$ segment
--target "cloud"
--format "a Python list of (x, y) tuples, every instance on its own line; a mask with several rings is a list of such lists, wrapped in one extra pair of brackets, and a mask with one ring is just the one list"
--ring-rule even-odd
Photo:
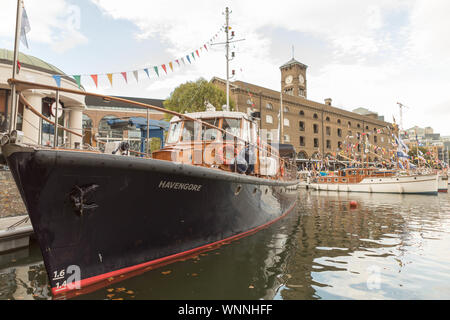
[[(65, 0), (42, 0), (38, 1), (27, 1), (25, 6), (30, 23), (31, 29), (27, 36), (31, 46), (33, 42), (47, 44), (56, 52), (61, 53), (82, 44), (86, 44), (88, 41), (87, 37), (82, 34), (80, 30), (80, 22), (81, 16), (79, 7), (69, 3)], [(0, 38), (6, 38), (13, 39), (15, 27), (16, 7), (17, 1), (11, 0), (2, 1), (2, 10), (0, 10), (0, 19), (1, 23), (0, 34)]]

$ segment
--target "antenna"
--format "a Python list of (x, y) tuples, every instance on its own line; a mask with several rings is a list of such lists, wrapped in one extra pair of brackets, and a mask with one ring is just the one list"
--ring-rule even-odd
[[(234, 38), (235, 34), (233, 30), (231, 33), (231, 39), (228, 31), (232, 29), (229, 25), (229, 16), (232, 12), (227, 6), (224, 13), (225, 17), (225, 24), (226, 42), (218, 43), (211, 43), (211, 45), (214, 45), (225, 44), (226, 53), (225, 58), (226, 56), (226, 105), (229, 110), (229, 82), (230, 78), (229, 71), (229, 62), (235, 57), (235, 53), (233, 51), (232, 54), (230, 59), (229, 48), (230, 43), (232, 43), (245, 40), (246, 39), (242, 39), (231, 41)], [(233, 76), (235, 75), (233, 69)]]
[(402, 108), (409, 108), (409, 107), (399, 102), (396, 103), (399, 105), (399, 115), (400, 113), (399, 125), (400, 131), (403, 131), (403, 115)]

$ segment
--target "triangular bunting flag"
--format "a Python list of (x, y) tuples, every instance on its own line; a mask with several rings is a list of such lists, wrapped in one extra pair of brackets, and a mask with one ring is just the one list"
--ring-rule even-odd
[(199, 53), (197, 49), (196, 52), (196, 53), (199, 58)]
[(58, 87), (62, 86), (61, 85), (61, 76), (59, 75), (52, 75), (52, 76), (54, 79)]
[(185, 61), (184, 58), (181, 58), (181, 60), (183, 63), (183, 65), (185, 65)]
[(161, 65), (166, 74), (167, 74), (167, 72), (165, 64), (163, 64)]
[(189, 56), (190, 55), (186, 55), (186, 57), (189, 63), (191, 64), (191, 62)]
[(206, 44), (204, 44), (204, 48), (208, 51)]
[(121, 73), (124, 78), (127, 84), (127, 72), (121, 72)]
[(173, 66), (172, 62), (169, 62), (169, 66), (172, 71), (173, 71)]
[(107, 76), (111, 85), (112, 87), (113, 85), (113, 74), (112, 73), (108, 73)]
[(158, 77), (159, 77), (158, 67), (156, 66), (154, 66), (154, 69)]
[(81, 76), (79, 75), (73, 75), (73, 77), (77, 83), (79, 89), (81, 86)]
[(195, 56), (193, 51), (191, 54), (195, 61)]
[(179, 67), (180, 65), (180, 63), (178, 59), (175, 60), (178, 65)]
[(98, 75), (96, 74), (92, 75), (91, 76), (91, 77), (93, 80), (97, 88), (98, 86)]
[(18, 59), (17, 62), (17, 70), (18, 68), (17, 73), (19, 73), (21, 68), (21, 65)]
[(146, 67), (144, 70), (146, 73), (148, 77), (149, 78), (150, 78), (148, 69)]
[(138, 70), (134, 70), (136, 71), (133, 71), (134, 76), (134, 78), (135, 76), (137, 83), (139, 79), (138, 78)]

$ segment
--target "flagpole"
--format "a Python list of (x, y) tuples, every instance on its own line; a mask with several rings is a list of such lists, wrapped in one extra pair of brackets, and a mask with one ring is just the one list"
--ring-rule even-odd
[[(12, 79), (15, 79), (17, 72), (17, 65), (19, 49), (20, 33), (21, 28), (22, 10), (23, 7), (22, 0), (17, 0), (17, 10), (16, 23), (15, 38), (14, 53), (12, 71)], [(11, 107), (10, 132), (16, 129), (17, 118), (18, 108), (17, 104), (18, 100), (16, 94), (16, 87), (14, 83), (11, 86)]]

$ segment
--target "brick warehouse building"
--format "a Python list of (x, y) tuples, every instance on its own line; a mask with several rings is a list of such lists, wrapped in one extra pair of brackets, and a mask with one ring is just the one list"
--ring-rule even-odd
[[(307, 89), (306, 72), (307, 66), (293, 59), (281, 66), (281, 87), (283, 91), (283, 107), (284, 111), (283, 142), (292, 144), (296, 149), (299, 159), (315, 159), (321, 154), (326, 156), (334, 154), (339, 148), (345, 149), (344, 143), (358, 143), (357, 136), (364, 133), (369, 133), (369, 143), (390, 150), (391, 146), (388, 130), (378, 131), (386, 127), (393, 128), (392, 124), (379, 119), (376, 113), (364, 115), (333, 107), (331, 99), (325, 99), (325, 103), (319, 103), (307, 99)], [(245, 112), (249, 110), (261, 112), (260, 128), (272, 131), (268, 135), (267, 140), (277, 141), (277, 135), (272, 134), (277, 132), (278, 124), (278, 117), (280, 106), (280, 92), (252, 84), (240, 81), (230, 82), (230, 100), (234, 102), (238, 111)], [(372, 161), (383, 158), (389, 158), (389, 153), (384, 154), (372, 150), (367, 160)], [(223, 90), (227, 89), (225, 80), (215, 77), (210, 81)], [(359, 144), (358, 149), (358, 159), (364, 151)], [(347, 135), (353, 137), (346, 140)]]

